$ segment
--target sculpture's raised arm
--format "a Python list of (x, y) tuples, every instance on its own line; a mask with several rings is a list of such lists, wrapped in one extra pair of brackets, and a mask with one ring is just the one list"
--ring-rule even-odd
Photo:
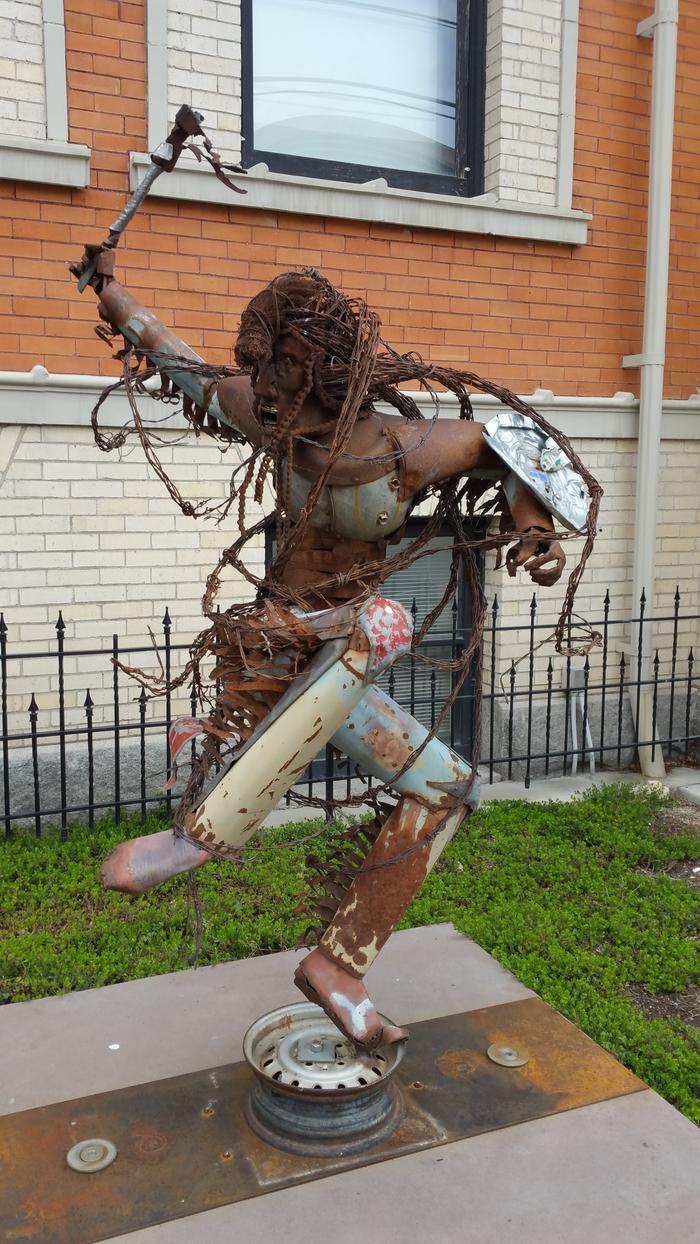
[[(111, 276), (97, 270), (87, 283), (98, 293), (100, 317), (148, 358), (151, 363), (171, 379), (194, 404), (219, 423), (228, 426), (255, 447), (260, 443), (260, 426), (253, 413), (253, 391), (248, 375), (229, 376), (221, 380), (212, 377), (200, 356), (150, 311), (138, 302), (129, 291)], [(77, 277), (90, 259), (91, 248), (87, 248), (81, 265), (76, 265), (73, 271)], [(201, 363), (202, 371), (196, 369)]]
[(150, 311), (143, 307), (117, 280), (111, 280), (103, 286), (99, 298), (100, 315), (162, 371), (201, 409), (206, 411), (213, 419), (234, 429), (253, 445), (260, 444), (260, 427), (253, 413), (253, 391), (248, 376), (230, 376), (220, 381), (197, 372), (196, 365), (204, 363), (201, 357)]
[(201, 127), (203, 115), (184, 104), (177, 112), (172, 130), (165, 141), (151, 154), (151, 167), (142, 181), (110, 228), (107, 238), (101, 243), (87, 245), (79, 262), (69, 265), (81, 293), (90, 285), (98, 296), (100, 315), (178, 386), (197, 407), (219, 423), (232, 428), (253, 445), (260, 444), (259, 427), (252, 413), (252, 389), (246, 376), (228, 377), (220, 384), (196, 353), (136, 300), (114, 277), (115, 250), (127, 226), (148, 194), (155, 180), (164, 172), (172, 172), (184, 148), (192, 148), (200, 159), (207, 161), (218, 178), (236, 193), (246, 193), (231, 181), (227, 172), (245, 172), (240, 166), (223, 163)]

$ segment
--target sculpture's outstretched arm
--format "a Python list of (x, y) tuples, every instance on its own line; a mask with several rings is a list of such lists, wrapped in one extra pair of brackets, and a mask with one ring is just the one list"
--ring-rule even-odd
[(509, 574), (514, 575), (521, 566), (537, 585), (552, 586), (560, 577), (566, 561), (561, 545), (554, 537), (554, 526), (552, 515), (530, 489), (517, 478), (492, 448), (485, 433), (485, 426), (477, 421), (445, 420), (434, 423), (427, 441), (421, 435), (421, 424), (413, 423), (397, 430), (397, 438), (403, 443), (407, 476), (416, 492), (446, 479), (469, 474), (503, 479), (514, 530), (520, 534), (520, 539), (508, 552), (506, 563)]

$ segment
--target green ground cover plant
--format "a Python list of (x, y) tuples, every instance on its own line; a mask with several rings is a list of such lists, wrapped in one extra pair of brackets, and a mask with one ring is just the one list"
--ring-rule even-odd
[[(466, 822), (401, 923), (404, 928), (449, 920), (696, 1122), (700, 1123), (700, 1034), (697, 1030), (699, 893), (692, 887), (692, 868), (678, 862), (700, 861), (700, 832), (693, 820), (677, 815), (659, 793), (606, 785), (568, 803), (491, 802)], [(194, 943), (183, 878), (137, 899), (99, 890), (98, 865), (114, 842), (143, 831), (143, 824), (103, 822), (93, 829), (74, 825), (65, 844), (52, 832), (38, 840), (26, 833), (0, 845), (0, 919), (4, 927), (0, 955), (0, 1002), (14, 1002), (178, 970), (190, 965)], [(250, 851), (243, 866), (211, 863), (198, 874), (206, 930), (199, 963), (206, 965), (295, 946), (307, 923), (295, 910), (303, 882), (308, 844), (294, 843), (315, 828), (308, 821), (266, 834), (263, 851)], [(318, 857), (331, 845), (331, 828), (311, 848)], [(162, 829), (163, 819), (153, 816), (146, 829)]]

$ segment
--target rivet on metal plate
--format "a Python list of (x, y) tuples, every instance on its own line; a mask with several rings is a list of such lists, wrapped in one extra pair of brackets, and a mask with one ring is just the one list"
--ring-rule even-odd
[(520, 1067), (527, 1064), (529, 1060), (529, 1055), (523, 1048), (513, 1045), (498, 1043), (492, 1043), (487, 1050), (487, 1055), (491, 1061), (501, 1066), (508, 1067)]
[(114, 1161), (117, 1155), (117, 1148), (111, 1141), (100, 1138), (92, 1138), (77, 1143), (67, 1152), (66, 1159), (68, 1164), (72, 1169), (81, 1173), (93, 1173), (104, 1169)]

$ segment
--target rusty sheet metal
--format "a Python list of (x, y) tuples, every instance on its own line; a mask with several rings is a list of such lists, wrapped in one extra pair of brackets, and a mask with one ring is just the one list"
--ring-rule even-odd
[[(464, 813), (462, 806), (445, 811), (431, 811), (414, 800), (401, 798), (389, 816), (348, 889), (320, 942), (323, 952), (354, 976), (363, 976), (379, 953), (399, 919), (419, 890), (435, 861), (462, 821)], [(325, 1010), (327, 995), (323, 989), (319, 989)]]
[[(92, 1244), (129, 1231), (191, 1215), (273, 1190), (641, 1090), (646, 1086), (598, 1046), (539, 999), (529, 999), (416, 1024), (397, 1080), (404, 1095), (405, 1117), (394, 1134), (371, 1151), (342, 1158), (302, 1158), (272, 1148), (253, 1134), (242, 1117), (253, 1075), (243, 1062), (28, 1111), (0, 1119), (0, 1236), (6, 1244)], [(100, 1173), (80, 1174), (67, 1167), (66, 1152), (77, 1140), (98, 1135), (117, 1145), (118, 1159)], [(490, 1062), (485, 1051), (494, 1041), (527, 1047), (528, 1065), (513, 1070)]]

